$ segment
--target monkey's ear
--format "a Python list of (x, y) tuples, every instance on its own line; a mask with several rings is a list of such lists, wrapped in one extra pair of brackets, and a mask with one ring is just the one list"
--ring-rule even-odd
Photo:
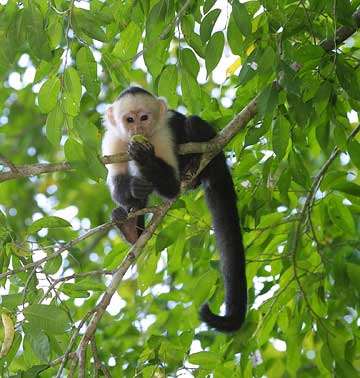
[(164, 119), (166, 116), (168, 109), (167, 105), (165, 101), (161, 99), (158, 99), (159, 107), (159, 119)]
[(108, 121), (112, 126), (116, 126), (116, 125), (113, 113), (113, 108), (111, 105), (106, 111), (106, 112), (105, 116)]

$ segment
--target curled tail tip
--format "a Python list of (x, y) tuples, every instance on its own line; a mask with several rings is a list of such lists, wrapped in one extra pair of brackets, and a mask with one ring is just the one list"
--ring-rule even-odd
[(200, 317), (202, 321), (206, 323), (210, 327), (215, 329), (218, 331), (227, 333), (228, 332), (234, 332), (240, 329), (245, 319), (245, 314), (237, 314), (230, 316), (220, 316), (213, 313), (207, 303), (201, 307), (200, 312)]

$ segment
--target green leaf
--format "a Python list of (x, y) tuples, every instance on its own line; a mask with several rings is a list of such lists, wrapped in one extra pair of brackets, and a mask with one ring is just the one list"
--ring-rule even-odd
[(64, 310), (59, 307), (51, 305), (34, 304), (23, 310), (23, 314), (31, 327), (51, 333), (57, 334), (61, 334), (67, 331), (70, 326), (69, 322), (69, 318), (67, 314)]
[(30, 327), (26, 327), (29, 329), (25, 330), (25, 334), (29, 339), (30, 344), (34, 352), (42, 361), (49, 362), (50, 360), (51, 353), (49, 339), (47, 335), (42, 331), (37, 330), (33, 329), (30, 329)]
[(52, 12), (48, 17), (48, 23), (46, 29), (47, 34), (51, 48), (54, 49), (61, 43), (61, 40), (63, 36), (63, 31), (64, 17), (63, 17), (55, 12)]
[(333, 223), (335, 225), (341, 229), (346, 233), (355, 234), (355, 224), (350, 210), (348, 206), (344, 205), (341, 200), (333, 196), (328, 202), (328, 208), (329, 216)]
[(85, 290), (99, 291), (103, 291), (106, 289), (106, 285), (102, 282), (97, 279), (91, 277), (87, 277), (83, 279), (78, 279), (76, 280), (76, 284), (77, 288)]
[(304, 164), (300, 155), (293, 150), (293, 151), (290, 152), (289, 156), (289, 160), (291, 172), (294, 179), (297, 183), (307, 189), (310, 185), (310, 177), (308, 172)]
[(152, 285), (156, 276), (156, 272), (157, 266), (159, 259), (159, 255), (154, 253), (153, 251), (150, 251), (144, 260), (145, 261), (138, 262), (139, 269), (138, 282), (139, 289), (140, 289), (142, 293)]
[(264, 88), (261, 92), (258, 98), (258, 111), (260, 116), (264, 116), (272, 113), (277, 105), (278, 96), (278, 92), (273, 84), (270, 84)]
[(242, 54), (244, 50), (243, 41), (244, 38), (242, 34), (236, 24), (233, 14), (230, 17), (228, 26), (227, 31), (227, 40), (231, 49), (232, 53), (235, 55), (240, 55)]
[(60, 81), (58, 77), (53, 77), (45, 82), (41, 87), (38, 96), (39, 107), (42, 113), (49, 113), (53, 109), (54, 109), (57, 104), (60, 90)]
[(48, 114), (46, 122), (46, 135), (48, 139), (53, 145), (58, 146), (60, 143), (61, 138), (62, 134), (62, 129), (64, 122), (64, 115), (61, 107), (58, 103), (53, 110)]
[(58, 255), (58, 256), (52, 259), (47, 261), (44, 265), (44, 273), (49, 274), (54, 274), (58, 272), (62, 265), (63, 260), (61, 255)]
[(107, 174), (107, 170), (104, 165), (100, 160), (99, 157), (93, 149), (88, 147), (89, 146), (84, 146), (85, 158), (87, 165), (87, 174), (96, 181), (100, 179), (106, 180)]
[(244, 36), (248, 36), (251, 34), (252, 30), (251, 17), (248, 12), (246, 6), (238, 1), (239, 0), (234, 0), (233, 2), (232, 9), (232, 13), (233, 15), (238, 28)]
[(352, 162), (359, 170), (360, 168), (360, 143), (359, 143), (353, 139), (348, 142), (348, 151)]
[(273, 123), (272, 130), (272, 148), (275, 153), (278, 160), (282, 160), (284, 157), (289, 143), (290, 137), (290, 124), (287, 119), (287, 118), (280, 114)]
[(100, 151), (101, 139), (101, 135), (96, 125), (91, 122), (87, 119), (81, 116), (79, 116), (74, 119), (74, 128), (78, 133), (84, 145), (93, 150), (94, 151)]
[(216, 2), (216, 0), (205, 0), (203, 7), (203, 11), (205, 15), (212, 7), (213, 7)]
[(358, 264), (348, 263), (346, 264), (347, 274), (351, 282), (357, 289), (358, 290), (360, 290), (360, 265)]
[(160, 232), (157, 236), (155, 246), (155, 250), (157, 254), (158, 254), (171, 245), (177, 240), (178, 236), (184, 232), (185, 225), (184, 222), (178, 221), (180, 222), (174, 222), (169, 225), (160, 231)]
[(314, 104), (315, 110), (318, 115), (322, 114), (329, 105), (330, 95), (331, 97), (332, 91), (332, 85), (330, 82), (326, 81), (327, 82), (322, 83), (318, 90), (314, 99)]
[(154, 41), (160, 36), (163, 31), (165, 27), (173, 16), (174, 12), (174, 6), (173, 2), (162, 1), (158, 1), (153, 7), (150, 12), (146, 20), (146, 37), (147, 41)]
[(157, 42), (158, 43), (154, 46), (151, 45), (149, 49), (147, 49), (147, 45), (145, 44), (144, 60), (147, 67), (150, 72), (154, 77), (158, 77), (162, 71), (163, 68), (168, 58), (168, 51), (170, 43), (170, 39), (165, 40)]
[(258, 72), (261, 76), (262, 75), (275, 72), (276, 55), (274, 50), (271, 46), (267, 46), (261, 56), (258, 63)]
[(186, 42), (190, 45), (199, 56), (204, 58), (205, 54), (203, 45), (200, 36), (194, 32), (195, 25), (194, 21), (193, 16), (189, 15), (182, 17), (181, 22), (182, 31), (183, 31)]
[(62, 97), (63, 108), (66, 114), (73, 116), (75, 116), (79, 113), (80, 107), (80, 103), (82, 92), (81, 84), (79, 75), (77, 71), (72, 67), (68, 67), (64, 73), (64, 86), (63, 90)]
[(114, 48), (112, 54), (122, 60), (125, 60), (133, 58), (136, 55), (141, 38), (141, 31), (137, 24), (130, 22), (128, 26), (123, 30), (121, 31), (120, 36), (120, 40), (116, 43)]
[(212, 352), (203, 351), (199, 352), (190, 354), (189, 358), (189, 362), (196, 365), (200, 365), (202, 368), (211, 370), (215, 369), (217, 365), (221, 363), (221, 357), (218, 353)]
[(66, 295), (72, 298), (87, 298), (91, 295), (90, 294), (88, 290), (79, 289), (76, 284), (68, 283), (63, 283), (59, 288), (60, 291)]
[(205, 61), (207, 73), (208, 76), (218, 64), (221, 58), (223, 53), (224, 45), (225, 41), (223, 32), (219, 31), (219, 32), (214, 33), (211, 37), (206, 47), (205, 54)]
[(49, 367), (49, 365), (47, 364), (45, 365), (36, 365), (26, 370), (21, 378), (38, 378), (40, 373), (48, 369)]
[(182, 74), (181, 85), (183, 100), (186, 105), (191, 113), (195, 114), (199, 114), (202, 109), (202, 98), (201, 89), (197, 81), (190, 75), (185, 70)]
[(35, 221), (29, 226), (28, 231), (29, 235), (37, 232), (43, 228), (52, 228), (71, 227), (71, 224), (67, 221), (66, 220), (59, 217), (53, 216), (48, 216), (39, 219)]
[(214, 9), (207, 14), (202, 21), (200, 25), (200, 37), (203, 43), (206, 43), (209, 39), (210, 37), (215, 24), (222, 10), (218, 9)]
[(97, 100), (98, 95), (100, 91), (100, 86), (99, 82), (97, 78), (97, 64), (91, 51), (87, 46), (83, 46), (85, 47), (80, 48), (76, 56), (76, 63), (80, 76), (81, 81), (84, 85), (88, 92), (90, 96)]
[(206, 301), (213, 293), (216, 286), (216, 283), (219, 275), (217, 271), (211, 269), (201, 276), (198, 280), (196, 285), (194, 289), (193, 295), (194, 295), (193, 299), (196, 305), (198, 306)]
[(87, 36), (94, 39), (102, 42), (106, 42), (107, 38), (101, 27), (102, 24), (100, 22), (99, 17), (90, 11), (76, 7), (72, 7), (72, 25), (79, 34), (83, 33)]
[(316, 129), (316, 138), (321, 148), (325, 151), (326, 151), (330, 141), (330, 126), (329, 122), (323, 122), (319, 124)]
[(176, 65), (167, 65), (161, 74), (158, 85), (158, 94), (166, 98), (171, 108), (176, 108), (178, 103), (178, 96), (176, 92), (178, 77), (178, 71)]
[(348, 361), (344, 359), (337, 358), (336, 360), (335, 369), (334, 374), (335, 372), (335, 376), (339, 377), (354, 378), (358, 378), (359, 374), (359, 371)]
[(106, 288), (104, 283), (90, 277), (82, 279), (76, 279), (76, 283), (64, 283), (60, 286), (59, 290), (60, 290), (65, 294), (71, 297), (76, 298), (86, 298), (90, 296), (89, 291), (98, 291), (103, 292)]
[(18, 309), (16, 308), (21, 305), (23, 301), (23, 295), (21, 294), (9, 294), (7, 295), (2, 295), (0, 298), (0, 303), (1, 307), (6, 308), (11, 311), (15, 311), (14, 312)]
[(238, 84), (240, 85), (244, 85), (247, 83), (256, 76), (257, 72), (257, 61), (259, 58), (260, 50), (256, 49), (257, 50), (253, 51), (244, 63), (241, 68), (238, 79)]
[(181, 50), (180, 61), (182, 62), (183, 66), (187, 72), (193, 76), (196, 79), (198, 75), (200, 69), (200, 65), (195, 55), (191, 49), (187, 48)]
[(71, 162), (85, 161), (85, 156), (83, 146), (73, 138), (69, 138), (65, 143), (64, 147), (64, 151), (66, 159)]
[(49, 61), (51, 58), (51, 51), (47, 35), (44, 31), (44, 22), (42, 13), (35, 1), (33, 2), (26, 2), (27, 5), (24, 10), (24, 21), (22, 26), (25, 27), (26, 33), (26, 39), (33, 53), (39, 58), (43, 60)]
[(258, 342), (260, 346), (264, 344), (268, 341), (273, 330), (275, 326), (278, 316), (278, 312), (273, 311), (275, 312), (269, 312), (262, 320), (260, 324), (260, 328), (258, 334), (257, 342)]
[(360, 197), (360, 185), (358, 185), (352, 182), (346, 181), (342, 181), (340, 182), (336, 182), (330, 186), (331, 189), (340, 191), (344, 193)]

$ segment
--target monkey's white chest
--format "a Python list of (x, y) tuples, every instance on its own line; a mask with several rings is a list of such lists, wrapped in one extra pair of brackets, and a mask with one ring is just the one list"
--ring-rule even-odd
[(134, 163), (136, 162), (132, 160), (130, 161), (129, 162), (128, 168), (129, 170), (129, 174), (132, 176), (139, 176), (137, 177), (141, 176), (139, 169), (136, 163)]

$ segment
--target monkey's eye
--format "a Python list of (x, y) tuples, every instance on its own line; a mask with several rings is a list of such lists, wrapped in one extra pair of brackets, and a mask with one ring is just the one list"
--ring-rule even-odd
[(142, 120), (140, 121), (144, 121), (148, 120), (148, 115), (142, 115), (140, 119)]
[(133, 123), (134, 122), (134, 118), (132, 117), (127, 117), (126, 120), (128, 123)]

